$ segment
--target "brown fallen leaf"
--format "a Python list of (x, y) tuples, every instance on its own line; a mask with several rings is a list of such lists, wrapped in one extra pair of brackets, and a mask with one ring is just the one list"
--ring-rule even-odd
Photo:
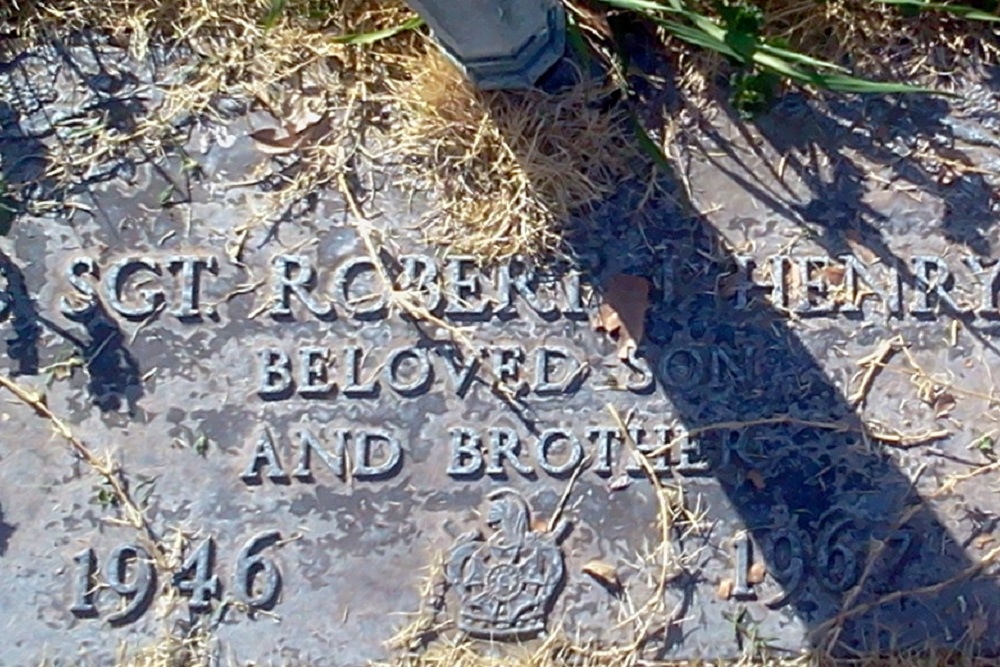
[(604, 294), (594, 327), (598, 331), (605, 331), (618, 341), (618, 357), (622, 360), (627, 360), (640, 343), (644, 334), (645, 318), (649, 305), (650, 282), (642, 277), (623, 274), (617, 274), (611, 277)]
[(936, 418), (942, 418), (948, 416), (957, 405), (957, 401), (954, 395), (945, 392), (938, 395), (933, 402), (933, 410), (934, 408)]
[(609, 490), (613, 492), (628, 488), (631, 484), (631, 477), (626, 473), (611, 479), (608, 486)]
[(732, 579), (727, 578), (720, 581), (717, 588), (716, 593), (717, 597), (722, 600), (727, 600), (731, 598), (734, 587), (734, 583)]
[(846, 267), (840, 265), (832, 264), (824, 267), (819, 272), (821, 277), (831, 286), (839, 286), (843, 284), (846, 273)]
[(548, 532), (548, 523), (546, 520), (542, 519), (536, 517), (532, 519), (530, 525), (532, 533), (533, 532), (543, 533)]
[(747, 474), (747, 478), (751, 483), (757, 490), (763, 490), (766, 486), (766, 484), (763, 475), (757, 470), (750, 470)]
[(759, 584), (763, 582), (766, 576), (766, 569), (763, 563), (755, 562), (749, 567), (747, 581), (751, 585)]
[(296, 151), (308, 143), (317, 140), (329, 131), (330, 124), (328, 119), (323, 118), (318, 121), (301, 129), (290, 123), (284, 125), (283, 130), (279, 130), (275, 128), (264, 128), (250, 133), (250, 137), (254, 140), (261, 152), (271, 155), (285, 155)]
[(599, 560), (592, 560), (584, 565), (582, 569), (584, 573), (588, 574), (609, 590), (616, 591), (621, 590), (621, 582), (618, 575), (617, 569), (612, 564)]

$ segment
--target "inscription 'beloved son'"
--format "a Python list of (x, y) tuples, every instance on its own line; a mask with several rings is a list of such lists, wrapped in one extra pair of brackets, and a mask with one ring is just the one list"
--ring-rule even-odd
[[(515, 395), (557, 396), (575, 393), (591, 378), (593, 365), (580, 351), (567, 346), (542, 344), (531, 349), (519, 344), (499, 344), (479, 347), (471, 354), (461, 356), (453, 346), (430, 348), (414, 345), (405, 345), (378, 352), (354, 344), (339, 349), (314, 345), (301, 346), (290, 353), (279, 345), (269, 346), (258, 352), (257, 394), (265, 400), (283, 400), (296, 396), (308, 399), (326, 399), (338, 394), (347, 399), (377, 398), (384, 387), (401, 397), (414, 397), (448, 388), (463, 399), (475, 381), (503, 388)], [(665, 346), (654, 370), (648, 360), (631, 351), (627, 363), (604, 366), (604, 388), (621, 389), (639, 394), (650, 392), (658, 380), (667, 387), (685, 390), (700, 386), (719, 388), (755, 382), (760, 373), (757, 363), (758, 349), (750, 342), (741, 347), (723, 344), (691, 343), (683, 345)]]

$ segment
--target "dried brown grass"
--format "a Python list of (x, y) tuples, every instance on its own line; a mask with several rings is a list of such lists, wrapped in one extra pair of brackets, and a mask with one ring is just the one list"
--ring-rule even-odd
[(564, 224), (607, 196), (643, 162), (620, 109), (603, 109), (614, 88), (582, 85), (556, 95), (539, 92), (484, 92), (476, 90), (444, 57), (429, 49), (407, 63), (411, 77), (390, 83), (399, 104), (399, 122), (392, 132), (392, 142), (403, 163), (409, 183), (437, 193), (434, 209), (428, 220), (431, 238), (488, 262), (516, 254), (540, 255), (557, 249)]

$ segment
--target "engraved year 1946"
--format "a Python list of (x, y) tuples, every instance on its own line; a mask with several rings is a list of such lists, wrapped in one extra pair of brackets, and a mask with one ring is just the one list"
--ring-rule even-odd
[[(100, 567), (98, 557), (92, 548), (85, 549), (74, 556), (73, 601), (70, 611), (80, 619), (100, 616), (99, 593), (106, 589), (114, 593), (120, 600), (116, 610), (107, 613), (106, 620), (112, 625), (122, 625), (136, 621), (149, 609), (157, 590), (157, 571), (154, 560), (144, 547), (133, 544), (124, 544), (114, 549)], [(271, 609), (279, 600), (282, 579), (277, 565), (262, 552), (279, 543), (280, 533), (276, 530), (266, 530), (255, 535), (245, 542), (235, 559), (235, 568), (232, 574), (232, 587), (238, 599), (253, 609)], [(170, 584), (189, 598), (188, 607), (193, 612), (210, 611), (212, 599), (221, 599), (223, 586), (219, 575), (215, 573), (216, 551), (214, 538), (208, 537), (192, 550), (172, 575)], [(98, 582), (99, 569), (103, 580)]]

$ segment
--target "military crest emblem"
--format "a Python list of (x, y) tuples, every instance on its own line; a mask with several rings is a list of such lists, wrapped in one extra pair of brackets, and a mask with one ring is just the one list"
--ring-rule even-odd
[(568, 525), (563, 521), (550, 532), (531, 531), (529, 506), (523, 497), (512, 488), (500, 488), (487, 495), (490, 503), (486, 524), (495, 531), (486, 538), (479, 530), (458, 537), (448, 554), (445, 565), (445, 578), (461, 600), (457, 624), (460, 629), (474, 636), (496, 639), (516, 639), (533, 637), (544, 630), (547, 612), (564, 577), (563, 556), (558, 544)]

